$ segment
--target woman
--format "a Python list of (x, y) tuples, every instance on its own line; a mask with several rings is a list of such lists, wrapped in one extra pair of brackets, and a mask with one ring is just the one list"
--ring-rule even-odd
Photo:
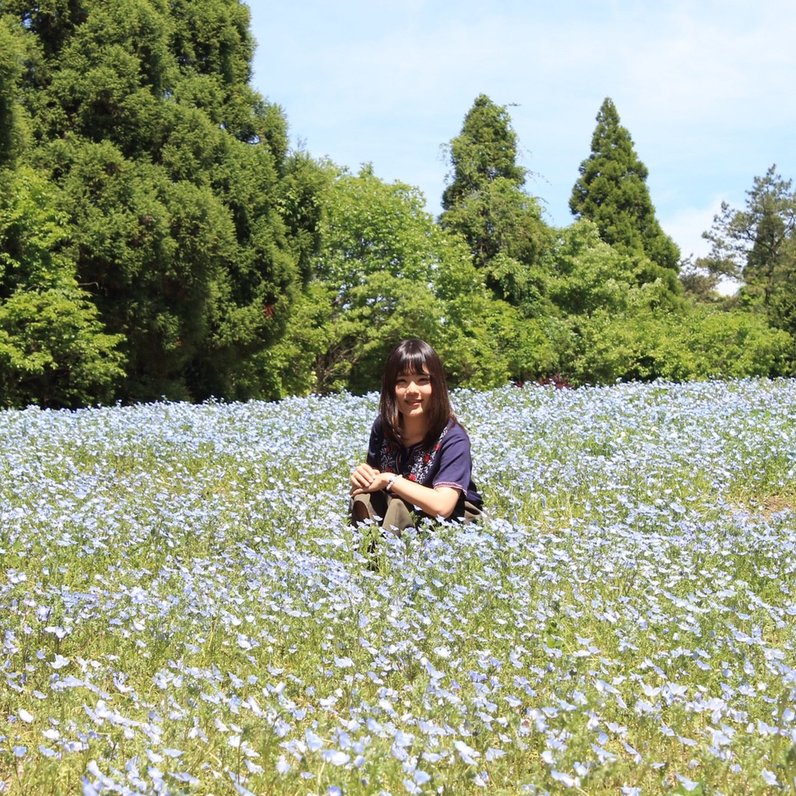
[(382, 527), (399, 531), (415, 524), (416, 517), (447, 518), (469, 521), (481, 514), (482, 500), (472, 479), (469, 437), (453, 413), (441, 362), (434, 349), (422, 340), (410, 339), (402, 342), (389, 354), (383, 374), (379, 414), (372, 427), (366, 463), (360, 465), (351, 473), (352, 519), (354, 523), (381, 518)]

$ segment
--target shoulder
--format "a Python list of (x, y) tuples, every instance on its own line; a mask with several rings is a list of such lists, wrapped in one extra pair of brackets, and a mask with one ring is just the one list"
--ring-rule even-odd
[(470, 443), (470, 438), (465, 428), (455, 419), (448, 420), (448, 423), (443, 438), (443, 442), (447, 442), (449, 444), (456, 442), (465, 442), (468, 446)]
[(470, 439), (466, 430), (455, 420), (448, 421), (448, 423), (438, 442), (438, 448), (443, 455), (456, 455), (470, 450)]

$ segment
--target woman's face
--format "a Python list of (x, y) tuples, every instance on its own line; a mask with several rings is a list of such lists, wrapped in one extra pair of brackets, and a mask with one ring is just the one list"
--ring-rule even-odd
[(424, 365), (422, 373), (405, 373), (398, 376), (395, 387), (395, 397), (398, 410), (404, 418), (421, 418), (429, 413), (429, 404), (432, 392), (431, 378), (427, 369)]

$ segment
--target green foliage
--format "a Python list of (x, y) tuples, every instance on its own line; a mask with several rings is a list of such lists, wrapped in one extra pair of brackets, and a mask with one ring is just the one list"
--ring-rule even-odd
[(712, 228), (703, 235), (712, 245), (709, 255), (696, 264), (712, 275), (727, 275), (745, 282), (740, 292), (740, 300), (746, 306), (762, 310), (773, 325), (787, 331), (792, 335), (796, 334), (796, 304), (793, 287), (796, 276), (796, 194), (791, 181), (779, 176), (773, 164), (763, 177), (755, 177), (752, 189), (747, 192), (746, 207), (742, 210), (735, 210), (725, 202), (714, 219)]
[(338, 377), (336, 365), (347, 355), (338, 349), (348, 338), (346, 331), (346, 319), (341, 316), (333, 317), (333, 309), (336, 290), (331, 284), (320, 280), (311, 280), (296, 299), (288, 322), (285, 335), (272, 347), (251, 358), (252, 379), (261, 378), (267, 373), (271, 381), (264, 389), (265, 396), (276, 399), (294, 395), (306, 395), (320, 390), (342, 389), (345, 385), (345, 379)]
[(0, 16), (0, 169), (12, 164), (16, 153), (19, 148), (21, 131), (17, 98), (18, 83), (22, 74), (24, 51), (21, 34), (9, 17)]
[(525, 170), (516, 163), (517, 143), (508, 112), (481, 94), (466, 116), (460, 134), (450, 142), (451, 181), (443, 193), (440, 223), (445, 229), (460, 234), (467, 243), (476, 266), (482, 270), (487, 284), (499, 298), (518, 306), (527, 305), (531, 314), (537, 313), (543, 293), (542, 279), (533, 269), (549, 240), (549, 230), (542, 220), (539, 202), (524, 192)]
[(0, 298), (7, 298), (18, 288), (30, 289), (39, 286), (47, 288), (62, 286), (69, 273), (70, 265), (59, 251), (64, 244), (63, 216), (59, 216), (54, 207), (55, 198), (51, 187), (31, 169), (23, 167), (13, 171), (0, 171)]
[(659, 379), (674, 381), (715, 378), (739, 378), (780, 374), (786, 371), (788, 354), (794, 342), (788, 333), (770, 328), (760, 316), (740, 311), (723, 311), (699, 305), (679, 312), (653, 313), (639, 306), (617, 315), (602, 309), (590, 316), (572, 319), (577, 328), (577, 343), (567, 373), (575, 383), (609, 383), (629, 380), (648, 381)]
[(274, 348), (270, 362), (279, 366), (280, 377), (274, 385), (274, 398), (290, 390), (326, 392), (343, 389), (359, 392), (377, 389), (385, 356), (398, 341), (409, 336), (422, 336), (440, 351), (452, 382), (484, 386), (504, 383), (514, 372), (515, 361), (523, 359), (514, 349), (516, 337), (505, 332), (523, 325), (515, 309), (490, 295), (462, 240), (441, 230), (425, 209), (423, 198), (416, 190), (400, 183), (385, 184), (367, 166), (356, 176), (327, 167), (328, 184), (323, 196), (322, 245), (315, 264), (315, 276), (298, 302), (284, 340)]
[(18, 290), (0, 304), (0, 403), (5, 407), (18, 407), (33, 403), (49, 407), (77, 407), (110, 400), (123, 373), (123, 355), (116, 350), (120, 337), (104, 333), (96, 311), (84, 292), (75, 287), (71, 289), (52, 289), (40, 291)]
[(490, 182), (501, 179), (518, 188), (525, 183), (525, 170), (517, 164), (517, 138), (511, 126), (510, 117), (505, 107), (497, 105), (486, 95), (480, 94), (465, 117), (461, 133), (450, 142), (450, 156), (452, 168), (452, 180), (443, 193), (442, 205), (445, 210), (451, 209), (469, 195), (477, 192)]
[(592, 139), (590, 156), (579, 167), (580, 176), (574, 185), (569, 207), (576, 217), (592, 220), (597, 226), (603, 240), (625, 254), (644, 255), (653, 263), (664, 269), (678, 270), (679, 249), (658, 225), (646, 182), (648, 171), (636, 154), (629, 132), (622, 126), (613, 102), (606, 97), (597, 116), (597, 123)]
[(588, 314), (600, 308), (621, 311), (631, 304), (634, 296), (641, 297), (644, 304), (651, 308), (677, 309), (683, 302), (677, 295), (676, 275), (671, 271), (658, 267), (644, 255), (626, 253), (603, 242), (595, 223), (581, 219), (560, 232), (556, 244), (547, 251), (544, 262), (550, 300), (565, 314)]
[(435, 284), (438, 295), (445, 303), (445, 323), (439, 349), (447, 368), (452, 383), (481, 388), (504, 383), (510, 378), (525, 380), (556, 372), (560, 367), (556, 337), (556, 320), (548, 315), (530, 319), (518, 308), (507, 302), (494, 298), (493, 292), (483, 289), (481, 273), (473, 264), (469, 251), (458, 235), (442, 237), (445, 254), (440, 261), (445, 264), (435, 275)]
[[(772, 327), (757, 315), (741, 311), (719, 312), (704, 309), (695, 311), (694, 324), (681, 331), (686, 347), (694, 362), (686, 378), (742, 378), (752, 376), (771, 376), (789, 373), (788, 359), (795, 343), (788, 333)], [(680, 378), (674, 371), (669, 378), (675, 379)]]
[(361, 285), (369, 275), (387, 270), (395, 277), (418, 282), (427, 276), (430, 264), (430, 243), (436, 233), (424, 208), (423, 196), (417, 190), (403, 183), (384, 184), (369, 167), (364, 167), (357, 176), (342, 172), (334, 176), (324, 197), (326, 214), (321, 228), (323, 247), (315, 268), (318, 276), (339, 285), (341, 290), (340, 304), (345, 305), (350, 297), (350, 291)]
[(560, 232), (556, 245), (545, 255), (550, 299), (561, 313), (560, 323), (571, 331), (556, 338), (562, 374), (575, 383), (611, 383), (618, 380), (684, 380), (726, 377), (768, 376), (787, 372), (786, 352), (792, 343), (789, 335), (771, 329), (761, 317), (741, 310), (727, 311), (720, 305), (693, 304), (674, 294), (670, 283), (673, 273), (657, 268), (663, 276), (649, 282), (648, 275), (656, 268), (646, 257), (624, 253), (602, 241), (595, 223), (583, 219)]
[(27, 97), (37, 136), (44, 141), (72, 133), (96, 142), (107, 139), (114, 142), (127, 157), (152, 153), (158, 146), (164, 123), (161, 98), (174, 79), (174, 63), (169, 52), (169, 17), (161, 6), (141, 0), (122, 0), (113, 4), (86, 2), (81, 14), (75, 14), (73, 27), (59, 48), (47, 54), (42, 84), (34, 88), (38, 95)]
[(686, 297), (698, 302), (711, 304), (725, 303), (729, 300), (719, 294), (718, 287), (720, 280), (719, 275), (708, 271), (690, 256), (682, 262), (679, 275), (679, 279)]
[(196, 3), (191, 0), (171, 1), (172, 13), (175, 25), (175, 40), (173, 48), (181, 67), (187, 71), (218, 76), (223, 83), (238, 90), (241, 86), (246, 84), (251, 76), (251, 60), (253, 56), (254, 44), (249, 28), (250, 17), (247, 6), (233, 0), (214, 0), (210, 2)]
[(71, 139), (49, 148), (45, 155), (63, 170), (61, 206), (69, 224), (79, 280), (90, 290), (109, 330), (124, 335), (128, 366), (125, 395), (142, 399), (162, 395), (178, 398), (190, 397), (183, 372), (208, 342), (211, 298), (223, 261), (233, 259), (235, 232), (227, 211), (213, 193), (186, 181), (170, 181), (159, 167), (129, 160), (110, 142), (93, 143)]
[(328, 178), (328, 168), (316, 162), (304, 152), (297, 152), (292, 154), (287, 160), (284, 177), (280, 182), (279, 211), (287, 229), (288, 240), (299, 268), (302, 279), (306, 284), (312, 274), (313, 261), (320, 253), (321, 238), (320, 231), (324, 208), (321, 197)]
[(87, 293), (78, 287), (75, 277), (75, 264), (65, 249), (64, 217), (57, 212), (55, 191), (31, 170), (24, 167), (0, 176), (0, 343), (0, 405), (7, 407), (36, 403), (56, 407), (74, 407), (112, 398), (114, 389), (123, 375), (123, 355), (117, 350), (121, 337), (106, 332)]
[(318, 215), (313, 170), (299, 157), (288, 159), (286, 122), (281, 111), (258, 95), (248, 84), (253, 47), (247, 6), (237, 0), (204, 1), (126, 0), (111, 4), (85, 0), (81, 2), (49, 3), (34, 9), (13, 1), (7, 5), (31, 39), (17, 99), (30, 116), (34, 142), (26, 157), (54, 186), (78, 280), (89, 292), (107, 331), (123, 336), (127, 368), (118, 396), (127, 399), (201, 399), (213, 394), (242, 399), (270, 391), (271, 375), (258, 376), (252, 362), (279, 339), (289, 316), (301, 270), (306, 276), (309, 259), (317, 248)]
[(505, 178), (496, 178), (475, 192), (463, 196), (459, 202), (444, 212), (440, 220), (445, 229), (460, 234), (468, 244), (475, 264), (483, 270), (486, 281), (497, 296), (517, 306), (527, 303), (532, 304), (539, 301), (542, 288), (539, 275), (532, 268), (548, 243), (549, 232), (542, 220), (539, 203)]
[(548, 290), (551, 301), (566, 315), (579, 315), (590, 314), (601, 308), (611, 311), (621, 311), (626, 308), (630, 289), (636, 283), (634, 258), (621, 252), (601, 239), (597, 226), (589, 220), (579, 220), (568, 228), (562, 229), (555, 244), (546, 254), (547, 269), (550, 274)]
[(449, 149), (451, 172), (436, 225), (417, 190), (401, 183), (385, 184), (367, 167), (355, 176), (289, 148), (285, 114), (250, 87), (253, 46), (247, 6), (239, 0), (52, 0), (38, 5), (6, 0), (0, 22), (0, 382), (4, 406), (36, 401), (53, 406), (123, 400), (283, 397), (295, 393), (376, 390), (384, 356), (401, 337), (423, 336), (441, 352), (452, 384), (482, 388), (561, 373), (579, 382), (790, 372), (783, 353), (796, 333), (796, 302), (790, 289), (796, 256), (793, 233), (796, 204), (790, 184), (771, 170), (754, 184), (744, 213), (724, 208), (711, 233), (715, 249), (687, 284), (704, 301), (717, 274), (729, 272), (746, 280), (736, 308), (725, 302), (696, 309), (681, 295), (676, 247), (658, 226), (646, 185), (647, 171), (609, 98), (599, 112), (590, 157), (583, 162), (570, 204), (578, 219), (569, 229), (553, 231), (543, 221), (540, 203), (524, 191), (526, 170), (517, 163), (517, 141), (507, 109), (478, 95)]
[(60, 49), (78, 24), (86, 18), (87, 10), (85, 0), (54, 0), (33, 4), (24, 0), (5, 0), (3, 5), (5, 13), (18, 19), (35, 37), (40, 43), (43, 53), (48, 56)]
[(792, 181), (785, 179), (776, 172), (776, 166), (772, 165), (763, 177), (755, 177), (752, 188), (748, 191), (745, 210), (734, 210), (728, 203), (723, 202), (719, 213), (714, 217), (711, 229), (702, 236), (712, 244), (709, 256), (699, 259), (699, 264), (715, 274), (752, 281), (766, 281), (770, 268), (774, 268), (783, 248), (787, 247), (796, 226), (796, 193), (792, 188)]
[[(403, 337), (415, 335), (433, 338), (442, 316), (442, 310), (431, 289), (431, 270), (436, 258), (433, 241), (437, 233), (418, 192), (400, 183), (388, 185), (379, 180), (368, 167), (355, 176), (338, 172), (330, 166), (323, 202), (326, 211), (321, 227), (322, 244), (315, 266), (315, 278), (296, 316), (291, 322), (284, 346), (294, 348), (299, 340), (314, 344), (313, 382), (313, 389), (323, 392), (345, 388), (362, 391), (377, 388), (383, 359), (390, 347)], [(308, 341), (305, 329), (308, 316), (325, 331)]]

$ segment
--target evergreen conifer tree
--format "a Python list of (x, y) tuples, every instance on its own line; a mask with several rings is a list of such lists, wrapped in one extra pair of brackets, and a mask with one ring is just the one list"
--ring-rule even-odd
[(517, 164), (517, 137), (511, 125), (509, 114), (505, 108), (494, 103), (488, 96), (481, 94), (476, 99), (465, 117), (460, 135), (450, 142), (450, 157), (453, 171), (452, 180), (443, 192), (442, 205), (444, 210), (449, 210), (464, 199), (468, 195), (482, 190), (488, 183), (500, 178), (504, 179), (517, 188), (521, 188), (525, 182), (526, 170)]
[(20, 33), (14, 29), (7, 18), (0, 17), (0, 168), (11, 166), (16, 153), (19, 135), (17, 113), (17, 85), (22, 74), (23, 54)]
[(108, 332), (122, 335), (128, 371), (119, 398), (146, 400), (161, 397), (199, 399), (211, 395), (240, 398), (259, 393), (245, 362), (281, 337), (311, 243), (290, 197), (302, 194), (302, 169), (292, 176), (284, 115), (249, 86), (253, 47), (247, 6), (239, 0), (59, 0), (39, 5), (7, 0), (3, 7), (27, 33), (30, 52), (18, 98), (30, 118), (32, 144), (25, 159), (58, 189), (79, 284), (89, 291)]
[[(622, 253), (645, 256), (658, 266), (677, 273), (680, 253), (677, 246), (663, 231), (659, 225), (646, 183), (648, 171), (637, 155), (629, 132), (621, 123), (616, 107), (610, 98), (605, 98), (596, 118), (597, 122), (592, 138), (590, 156), (580, 164), (580, 176), (574, 185), (569, 205), (575, 217), (589, 219), (597, 225), (601, 238)], [(644, 273), (641, 279), (646, 279), (655, 274)]]
[(709, 255), (696, 263), (711, 274), (728, 276), (743, 281), (739, 294), (743, 304), (765, 313), (773, 326), (787, 330), (796, 339), (796, 301), (793, 287), (796, 282), (796, 194), (792, 181), (781, 176), (773, 164), (762, 177), (755, 177), (743, 210), (738, 210), (725, 203), (714, 219), (712, 229), (702, 235), (713, 244)]
[(443, 212), (440, 217), (441, 226), (462, 236), (469, 246), (474, 262), (485, 274), (487, 283), (498, 297), (519, 306), (537, 303), (542, 291), (532, 271), (549, 232), (542, 219), (538, 202), (523, 190), (527, 171), (517, 163), (517, 139), (507, 110), (483, 94), (478, 96), (465, 117), (461, 133), (450, 142), (451, 179), (442, 196)]
[(0, 407), (24, 406), (34, 402), (49, 407), (73, 407), (113, 397), (114, 390), (123, 374), (123, 358), (118, 350), (121, 337), (107, 334), (88, 293), (77, 284), (75, 262), (67, 251), (66, 236), (58, 206), (58, 191), (28, 165), (18, 163), (24, 155), (27, 123), (19, 100), (20, 84), (30, 52), (30, 38), (19, 21), (5, 15), (0, 18)]

